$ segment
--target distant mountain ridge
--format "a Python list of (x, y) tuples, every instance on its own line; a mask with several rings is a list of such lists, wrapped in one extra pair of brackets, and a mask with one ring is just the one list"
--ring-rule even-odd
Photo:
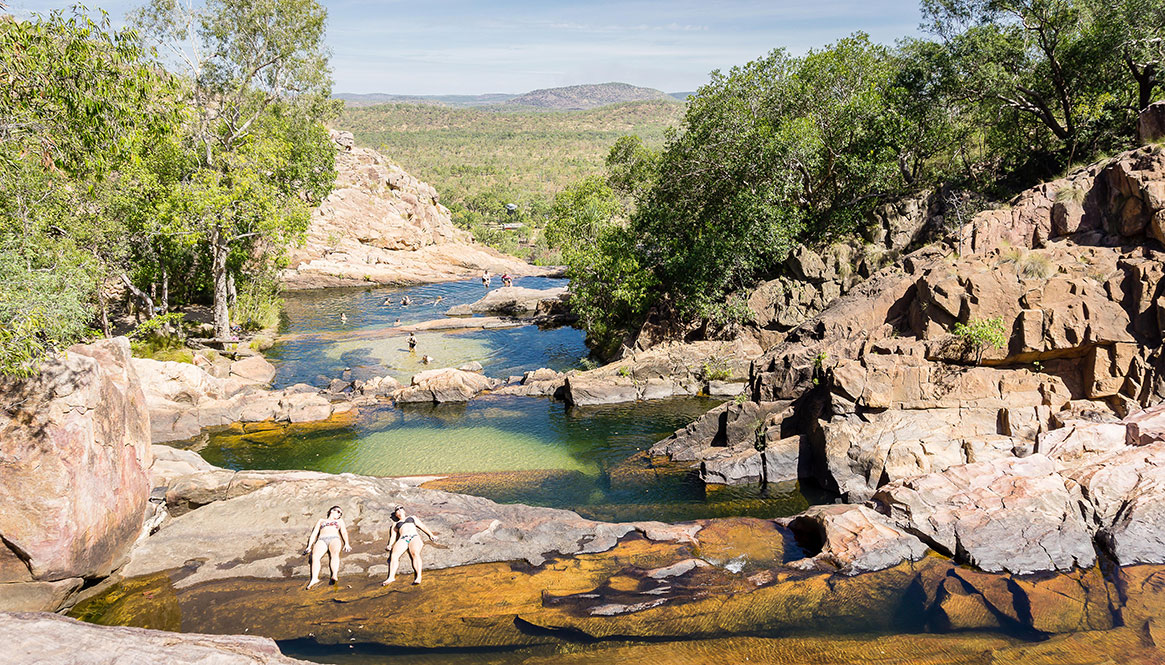
[(353, 106), (363, 106), (387, 103), (407, 103), (430, 104), (457, 107), (475, 107), (502, 104), (518, 96), (512, 93), (490, 93), (475, 95), (406, 95), (379, 93), (340, 93), (332, 95), (334, 99), (341, 99), (347, 104)]
[(504, 103), (508, 106), (523, 106), (554, 110), (584, 110), (619, 103), (660, 99), (674, 99), (666, 93), (656, 89), (635, 86), (625, 83), (610, 82), (599, 84), (588, 84), (535, 90), (513, 98)]
[(666, 93), (656, 89), (615, 82), (588, 84), (534, 90), (523, 94), (501, 93), (491, 93), (476, 95), (405, 95), (381, 93), (338, 93), (332, 97), (343, 100), (347, 105), (355, 107), (389, 103), (428, 104), (458, 108), (475, 107), (487, 110), (543, 110), (556, 111), (587, 110), (618, 103), (661, 99), (685, 101), (692, 92)]

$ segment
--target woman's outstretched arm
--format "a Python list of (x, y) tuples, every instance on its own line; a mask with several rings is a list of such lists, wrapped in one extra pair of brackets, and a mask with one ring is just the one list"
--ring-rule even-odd
[(435, 541), (435, 536), (431, 530), (418, 518), (414, 517), (414, 522), (418, 529), (426, 534), (430, 539)]
[(309, 553), (314, 545), (318, 537), (319, 532), (321, 527), (322, 519), (317, 521), (309, 537), (309, 540), (305, 551)]
[(340, 518), (338, 525), (342, 540), (342, 544), (345, 551), (350, 552), (351, 550), (350, 541), (344, 520)]

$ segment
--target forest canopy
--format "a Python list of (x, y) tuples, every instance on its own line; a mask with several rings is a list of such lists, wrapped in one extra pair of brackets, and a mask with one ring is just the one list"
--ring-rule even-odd
[(212, 304), (215, 338), (230, 338), (233, 326), (272, 326), (280, 310), (275, 273), (283, 248), (306, 230), (310, 208), (329, 193), (334, 179), (334, 151), (323, 122), (336, 113), (323, 38), (326, 13), (314, 0), (210, 0), (192, 5), (154, 0), (131, 16), (131, 30), (112, 30), (107, 15), (89, 16), (81, 8), (20, 21), (0, 18), (0, 113), (0, 374), (28, 374), (45, 354), (100, 332), (110, 334), (107, 294), (125, 289), (146, 323), (190, 302)]

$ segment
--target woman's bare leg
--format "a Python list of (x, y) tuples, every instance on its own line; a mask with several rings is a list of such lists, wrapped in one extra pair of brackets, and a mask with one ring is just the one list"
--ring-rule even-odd
[(414, 570), (415, 577), (413, 584), (420, 584), (422, 580), (422, 566), (421, 551), (423, 544), (420, 535), (411, 541), (408, 548), (410, 557)]
[(398, 570), (401, 556), (408, 547), (410, 543), (406, 543), (403, 539), (398, 539), (394, 545), (390, 555), (389, 568), (389, 574), (384, 584), (389, 584), (395, 581), (396, 574)]
[(328, 544), (330, 575), (330, 579), (333, 584), (338, 580), (338, 573), (340, 564), (341, 540), (337, 538), (331, 540)]
[(308, 590), (319, 583), (319, 575), (322, 557), (324, 553), (328, 549), (326, 544), (321, 540), (317, 540), (312, 547), (311, 556), (311, 578), (307, 586)]

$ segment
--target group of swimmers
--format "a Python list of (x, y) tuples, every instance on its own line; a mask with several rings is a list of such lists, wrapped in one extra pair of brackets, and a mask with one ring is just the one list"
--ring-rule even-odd
[[(334, 585), (338, 582), (340, 552), (352, 552), (341, 507), (335, 505), (329, 509), (326, 517), (318, 520), (310, 535), (308, 545), (304, 553), (311, 556), (311, 578), (306, 588), (310, 589), (320, 583), (319, 576), (323, 556), (326, 552), (329, 557), (330, 578), (329, 583)], [(436, 541), (435, 534), (417, 517), (407, 515), (403, 506), (397, 505), (390, 514), (394, 521), (385, 550), (390, 553), (388, 578), (381, 585), (386, 586), (395, 581), (401, 557), (407, 550), (414, 570), (414, 585), (422, 582), (422, 565), (421, 552), (423, 545), (422, 533), (432, 541)]]

